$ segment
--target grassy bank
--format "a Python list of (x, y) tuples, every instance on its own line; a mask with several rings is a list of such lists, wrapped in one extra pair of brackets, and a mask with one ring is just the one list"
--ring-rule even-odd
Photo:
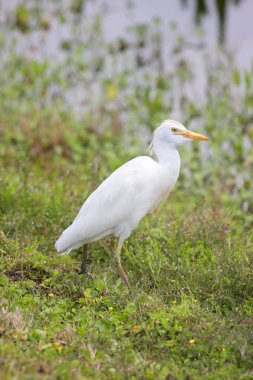
[[(81, 256), (78, 252), (62, 257), (56, 255), (53, 244), (61, 231), (72, 220), (85, 197), (114, 166), (123, 162), (129, 153), (115, 155), (106, 145), (100, 150), (104, 157), (78, 163), (48, 151), (34, 158), (34, 150), (30, 150), (29, 159), (18, 163), (9, 156), (7, 169), (1, 169), (1, 336), (1, 378), (36, 379), (56, 378), (61, 379), (80, 378), (113, 379), (134, 378), (157, 379), (250, 379), (252, 375), (253, 348), (252, 343), (252, 237), (250, 224), (247, 217), (233, 198), (211, 189), (203, 184), (200, 192), (193, 187), (183, 188), (179, 183), (168, 201), (162, 205), (154, 214), (146, 218), (124, 246), (124, 265), (134, 289), (130, 292), (121, 284), (113, 257), (114, 241), (109, 239), (91, 245), (89, 255), (89, 269), (91, 277), (78, 274)], [(88, 158), (91, 153), (86, 146), (84, 151)]]

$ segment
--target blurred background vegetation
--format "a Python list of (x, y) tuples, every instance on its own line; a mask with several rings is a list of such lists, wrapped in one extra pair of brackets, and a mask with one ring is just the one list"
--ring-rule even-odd
[[(188, 146), (183, 157), (183, 173), (179, 186), (186, 186), (200, 192), (202, 181), (222, 195), (237, 197), (238, 207), (248, 214), (253, 211), (252, 184), (253, 152), (252, 148), (253, 128), (253, 89), (252, 76), (253, 66), (247, 61), (246, 69), (236, 65), (236, 55), (224, 45), (228, 7), (244, 6), (244, 1), (200, 1), (190, 2), (183, 0), (177, 5), (177, 11), (189, 13), (198, 26), (191, 34), (181, 33), (182, 27), (177, 14), (171, 17), (177, 22), (166, 23), (166, 18), (153, 17), (146, 22), (130, 23), (125, 28), (105, 23), (111, 12), (117, 13), (113, 20), (121, 20), (121, 12), (127, 18), (136, 12), (134, 1), (126, 1), (121, 3), (81, 0), (43, 1), (1, 1), (0, 70), (0, 134), (1, 138), (0, 153), (5, 166), (12, 161), (18, 168), (28, 161), (39, 161), (43, 165), (55, 158), (75, 162), (101, 162), (102, 155), (114, 155), (116, 160), (115, 167), (125, 158), (143, 152), (157, 123), (166, 118), (175, 117), (187, 126), (207, 134), (210, 138), (210, 144)], [(206, 14), (215, 20), (216, 43), (211, 46), (199, 24)], [(116, 28), (118, 32), (112, 36), (111, 30)]]

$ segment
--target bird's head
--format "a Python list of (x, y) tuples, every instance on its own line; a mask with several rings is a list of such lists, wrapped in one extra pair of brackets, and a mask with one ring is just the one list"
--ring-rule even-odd
[(164, 121), (157, 127), (157, 128), (154, 133), (154, 139), (156, 139), (162, 141), (167, 144), (168, 144), (173, 147), (176, 148), (180, 145), (185, 143), (188, 139), (201, 140), (207, 141), (208, 139), (206, 136), (190, 131), (183, 126), (183, 125), (178, 122), (173, 120), (168, 119)]

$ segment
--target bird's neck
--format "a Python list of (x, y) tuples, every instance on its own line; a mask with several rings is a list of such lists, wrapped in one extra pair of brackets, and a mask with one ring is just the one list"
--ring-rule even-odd
[(170, 145), (166, 142), (159, 140), (158, 141), (154, 140), (153, 141), (153, 151), (157, 159), (160, 164), (165, 164), (178, 163), (180, 167), (180, 157), (178, 152), (175, 146), (174, 145)]

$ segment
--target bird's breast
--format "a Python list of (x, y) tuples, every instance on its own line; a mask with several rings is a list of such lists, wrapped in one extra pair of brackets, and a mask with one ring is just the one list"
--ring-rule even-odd
[(166, 199), (169, 194), (171, 189), (176, 181), (177, 177), (176, 173), (172, 175), (168, 176), (168, 173), (163, 169), (158, 166), (152, 172), (152, 170), (147, 174), (140, 183), (136, 184), (135, 193), (133, 197), (133, 202), (134, 208), (138, 214), (140, 213), (142, 218), (146, 214), (153, 211), (158, 205), (162, 200)]
[(166, 168), (166, 166), (162, 166), (160, 167), (156, 177), (152, 182), (153, 191), (154, 193), (153, 204), (149, 211), (150, 212), (151, 212), (158, 206), (160, 202), (166, 199), (169, 195), (171, 191), (177, 180), (179, 173), (180, 165), (173, 165), (172, 167), (168, 165)]

